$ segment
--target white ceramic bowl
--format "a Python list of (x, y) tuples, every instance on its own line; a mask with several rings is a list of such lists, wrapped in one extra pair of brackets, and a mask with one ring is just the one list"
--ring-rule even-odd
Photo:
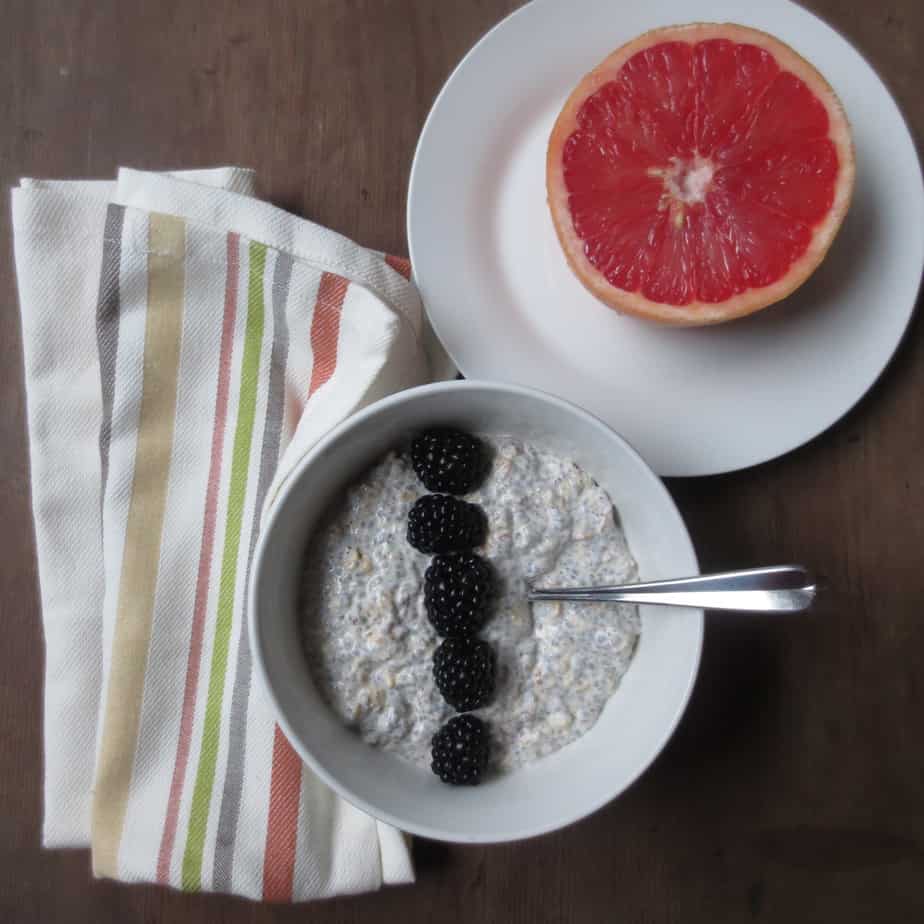
[(617, 508), (643, 580), (698, 574), (697, 560), (682, 519), (661, 481), (622, 438), (593, 416), (567, 403), (531, 389), (493, 383), (454, 382), (411, 389), (383, 400), (352, 417), (325, 437), (301, 462), (273, 508), (259, 541), (251, 584), (249, 626), (257, 670), (274, 704), (280, 725), (299, 754), (326, 783), (359, 808), (406, 831), (441, 840), (461, 842), (511, 841), (553, 830), (584, 817), (625, 790), (659, 754), (680, 719), (693, 687), (700, 657), (703, 629), (703, 612), (643, 606), (641, 639), (629, 670), (593, 729), (569, 746), (531, 766), (486, 781), (476, 787), (448, 787), (429, 771), (369, 746), (344, 727), (316, 695), (300, 646), (296, 607), (301, 564), (307, 540), (328, 502), (405, 436), (426, 425), (451, 424), (476, 433), (509, 435), (534, 442), (576, 460), (606, 489)]

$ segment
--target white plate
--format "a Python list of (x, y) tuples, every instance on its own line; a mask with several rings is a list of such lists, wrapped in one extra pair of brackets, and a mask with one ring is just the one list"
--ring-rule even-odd
[[(415, 277), (437, 335), (465, 376), (527, 384), (558, 394), (594, 412), (623, 434), (661, 475), (707, 475), (744, 468), (779, 456), (819, 434), (846, 413), (876, 380), (897, 347), (912, 313), (924, 264), (924, 185), (912, 138), (895, 103), (874, 71), (848, 42), (818, 18), (787, 0), (643, 0), (535, 0), (500, 23), (469, 52), (440, 92), (422, 132), (411, 173), (408, 206), (408, 238)], [(546, 206), (544, 163), (548, 136), (561, 105), (578, 80), (612, 50), (648, 28), (692, 21), (733, 21), (772, 32), (813, 62), (829, 80), (844, 103), (853, 127), (857, 153), (857, 186), (849, 215), (824, 264), (795, 295), (753, 318), (707, 329), (666, 329), (617, 315), (593, 299), (571, 274), (560, 250)]]

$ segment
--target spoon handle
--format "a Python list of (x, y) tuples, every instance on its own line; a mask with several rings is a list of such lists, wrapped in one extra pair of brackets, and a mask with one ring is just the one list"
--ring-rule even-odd
[(782, 565), (677, 579), (622, 585), (592, 587), (529, 589), (528, 601), (620, 602), (756, 612), (799, 612), (809, 609), (818, 590), (815, 579), (807, 569), (798, 565)]

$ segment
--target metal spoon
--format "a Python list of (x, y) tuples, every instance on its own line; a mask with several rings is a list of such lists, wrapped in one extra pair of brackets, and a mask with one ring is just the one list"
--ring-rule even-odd
[(529, 589), (528, 601), (616, 602), (666, 605), (754, 612), (801, 612), (810, 608), (818, 589), (817, 581), (806, 568), (798, 565), (784, 565), (712, 574), (688, 578), (621, 585), (590, 587)]

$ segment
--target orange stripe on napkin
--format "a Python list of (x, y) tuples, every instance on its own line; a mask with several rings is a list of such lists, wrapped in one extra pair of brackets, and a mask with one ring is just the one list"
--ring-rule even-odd
[(410, 280), (412, 268), (410, 261), (406, 258), (390, 255), (385, 255), (385, 260), (388, 265), (406, 279)]
[[(271, 901), (291, 901), (292, 895), (301, 777), (301, 760), (277, 725), (274, 736), (269, 812), (264, 869), (263, 897)], [(313, 365), (308, 397), (309, 401), (315, 392), (330, 379), (336, 369), (342, 308), (350, 282), (339, 276), (325, 272), (320, 280), (310, 332), (313, 360)]]

